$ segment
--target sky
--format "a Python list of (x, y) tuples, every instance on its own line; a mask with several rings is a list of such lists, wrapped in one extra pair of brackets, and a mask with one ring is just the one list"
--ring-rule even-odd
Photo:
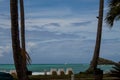
[[(29, 54), (32, 60), (32, 64), (54, 64), (75, 63), (90, 63), (91, 60), (93, 55), (94, 51), (96, 36), (97, 27), (98, 21), (96, 17), (98, 16), (99, 6), (99, 0), (24, 0), (25, 11), (26, 41), (26, 45), (27, 51)], [(0, 0), (0, 64), (9, 64), (14, 63), (13, 59), (11, 37), (11, 33), (10, 12), (10, 0)], [(112, 60), (117, 62), (120, 61), (119, 56), (120, 58), (120, 35), (119, 37), (120, 31), (120, 27), (119, 21), (114, 23), (114, 24), (113, 28), (109, 28), (109, 27), (104, 20), (103, 24), (103, 30), (101, 48), (100, 53), (100, 57), (101, 57)], [(108, 0), (105, 0), (104, 13), (104, 18), (105, 20), (106, 13), (108, 9), (107, 4), (108, 6)]]

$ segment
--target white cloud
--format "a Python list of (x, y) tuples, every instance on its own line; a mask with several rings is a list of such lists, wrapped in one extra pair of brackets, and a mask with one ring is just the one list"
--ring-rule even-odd
[(39, 41), (38, 44), (43, 43), (53, 43), (57, 42), (70, 41), (79, 41), (84, 39), (52, 39), (50, 40)]
[[(77, 59), (76, 63), (79, 63), (79, 59), (81, 62), (84, 62), (85, 59), (82, 58), (82, 56), (85, 56), (89, 54), (89, 56), (87, 56), (87, 59), (91, 59), (90, 56), (92, 53), (91, 54), (92, 46), (91, 48), (92, 44), (91, 46), (92, 43), (88, 43), (87, 41), (88, 45), (87, 43), (86, 45), (86, 41), (79, 39), (60, 39), (62, 40), (56, 39), (55, 41), (55, 39), (51, 40), (41, 41), (37, 42), (37, 45), (32, 52), (34, 54), (31, 54), (33, 59), (32, 61), (34, 62), (38, 62), (34, 60), (37, 59), (39, 59), (39, 61), (49, 60), (50, 61), (47, 61), (51, 63), (53, 59), (54, 60), (53, 63), (57, 62), (56, 61), (55, 59), (57, 58), (57, 60), (61, 60), (60, 62), (64, 63), (64, 61), (72, 60), (68, 62), (73, 62), (74, 64), (74, 60)], [(89, 53), (87, 52), (88, 50), (89, 52)]]
[[(61, 42), (70, 42), (70, 41), (74, 41), (74, 42), (77, 41), (77, 42), (82, 41), (83, 39), (51, 39), (51, 40), (43, 40), (43, 41), (29, 42), (27, 43), (27, 51), (30, 52), (30, 53), (36, 50), (40, 50), (40, 52), (45, 50), (45, 49), (48, 50), (46, 49), (49, 46), (50, 47), (53, 44), (61, 43)], [(41, 45), (47, 45), (48, 44), (48, 46), (41, 46)], [(36, 52), (36, 55), (39, 51), (38, 52)], [(56, 49), (57, 49), (57, 46), (56, 46)], [(49, 45), (50, 43), (51, 45)], [(39, 49), (39, 48), (41, 48)], [(58, 48), (58, 49), (60, 49)], [(41, 47), (40, 46), (41, 46)], [(55, 46), (54, 46), (55, 47)]]
[[(79, 10), (79, 8), (74, 11), (75, 10), (71, 9), (67, 4), (65, 7), (62, 6), (58, 8), (58, 6), (53, 8), (37, 7), (37, 10), (35, 6), (27, 9), (27, 7), (25, 12), (28, 12), (25, 14), (26, 18), (26, 23), (27, 37), (29, 41), (26, 44), (27, 51), (31, 54), (30, 55), (34, 62), (38, 62), (39, 63), (46, 60), (46, 59), (49, 60), (45, 62), (48, 62), (50, 60), (56, 61), (56, 59), (64, 63), (64, 61), (78, 62), (87, 62), (91, 59), (94, 49), (95, 40), (97, 28), (97, 22), (98, 24), (96, 17), (98, 14), (98, 9), (90, 10), (88, 6), (86, 9), (89, 9), (86, 13), (86, 11)], [(106, 38), (106, 42), (102, 42), (101, 55), (106, 57), (111, 58), (116, 55), (117, 53), (118, 57), (115, 57), (119, 59), (119, 53), (117, 52), (120, 52), (119, 45), (116, 40), (117, 38), (119, 43), (120, 40), (119, 33), (120, 32), (119, 25), (117, 25), (118, 27), (114, 26), (116, 27), (110, 31), (106, 28), (103, 28), (103, 35), (102, 39), (105, 40)], [(8, 14), (6, 12), (7, 10), (5, 9), (5, 12), (3, 12), (1, 16), (0, 14), (0, 28), (1, 28), (5, 30), (1, 30), (0, 35), (1, 42), (3, 46), (0, 47), (0, 57), (2, 57), (7, 54), (11, 52), (11, 46), (7, 44), (11, 44), (9, 37), (10, 35), (6, 34), (6, 32), (10, 26), (10, 22), (9, 15), (5, 15), (3, 13), (4, 13)], [(73, 26), (73, 23), (82, 23), (89, 22), (90, 20), (90, 23), (86, 25), (82, 25), (80, 24), (78, 25), (74, 24)], [(97, 0), (95, 0), (83, 0), (81, 1), (93, 2)], [(53, 25), (52, 23), (56, 23), (58, 25)], [(4, 0), (0, 0), (0, 2), (4, 3), (1, 1), (6, 1)], [(72, 35), (77, 35), (78, 36), (73, 37)], [(106, 6), (105, 8), (105, 12), (107, 10)], [(34, 61), (36, 58), (38, 60)], [(112, 43), (109, 41), (113, 41)], [(72, 61), (70, 60), (71, 58), (72, 60)], [(115, 59), (114, 59), (112, 60), (117, 60)], [(48, 34), (51, 33), (50, 35)], [(68, 34), (73, 34), (71, 35)], [(75, 59), (76, 61), (73, 60)]]
[[(36, 57), (39, 61), (38, 62), (44, 60), (46, 60), (46, 58), (48, 58), (47, 60), (50, 60), (47, 62), (53, 62), (51, 61), (56, 59), (61, 60), (62, 63), (67, 60), (71, 59), (71, 62), (74, 62), (74, 59), (77, 59), (76, 63), (77, 61), (79, 64), (79, 60), (82, 62), (80, 63), (84, 62), (88, 62), (89, 59), (89, 62), (92, 58), (93, 53), (94, 49), (95, 40), (89, 40), (73, 39), (50, 39), (52, 40), (39, 41), (35, 42), (36, 46), (33, 47), (32, 54), (31, 53), (33, 60), (33, 62), (36, 62), (38, 61), (34, 61), (36, 60)], [(118, 52), (120, 51), (119, 47), (119, 44), (114, 40), (111, 41), (109, 40), (108, 40), (103, 43), (102, 41), (101, 53), (100, 55), (105, 58), (106, 58), (117, 61), (120, 59), (115, 55), (120, 55)], [(112, 58), (110, 57), (115, 56)], [(53, 63), (55, 62), (54, 60)], [(116, 45), (117, 43), (118, 45)], [(84, 55), (84, 59), (83, 57)]]
[(10, 45), (6, 45), (4, 48), (5, 52), (8, 53), (9, 53), (10, 50), (11, 52), (12, 46)]
[[(71, 23), (80, 22), (82, 23), (83, 22), (89, 21), (89, 19), (85, 20), (86, 19), (77, 18), (73, 18), (59, 19), (47, 19), (41, 18), (43, 19), (35, 19), (27, 20), (26, 22), (26, 26), (28, 27), (25, 27), (29, 30), (35, 30), (40, 31), (38, 30), (42, 31), (40, 30), (53, 32), (62, 33), (73, 33), (83, 31), (88, 31), (89, 28), (89, 32), (93, 32), (94, 31), (96, 26), (91, 26), (85, 25), (77, 26), (77, 27), (72, 25)], [(57, 23), (61, 26), (59, 27), (58, 27), (51, 25), (45, 25), (50, 23)], [(94, 21), (93, 23), (91, 23), (89, 24), (96, 25)]]
[[(61, 7), (53, 7), (55, 8), (51, 7), (50, 8), (46, 7), (48, 8), (43, 7), (39, 9), (35, 9), (35, 11), (34, 12), (30, 11), (26, 13), (26, 27), (27, 25), (26, 29), (28, 30), (32, 30), (30, 31), (34, 30), (41, 31), (41, 30), (45, 31), (56, 32), (57, 34), (60, 33), (72, 33), (79, 32), (83, 30), (84, 31), (88, 31), (88, 29), (88, 28), (90, 29), (89, 31), (92, 32), (95, 30), (93, 27), (93, 26), (85, 27), (87, 26), (82, 26), (76, 27), (70, 24), (73, 23), (80, 22), (84, 22), (88, 21), (93, 22), (90, 24), (94, 25), (95, 28), (96, 23), (96, 19), (95, 21), (94, 17), (93, 13), (92, 13), (88, 15), (82, 14), (80, 16), (80, 13), (73, 10), (71, 7), (67, 6), (64, 7), (64, 6)], [(50, 23), (56, 23), (60, 24), (60, 27), (50, 26), (45, 24), (49, 24)], [(93, 28), (90, 28), (88, 27), (92, 27)], [(30, 10), (29, 8), (28, 10)], [(93, 16), (90, 16), (91, 15)]]
[(35, 46), (37, 46), (36, 42), (27, 42), (26, 48), (27, 46), (27, 51), (30, 52), (32, 51), (32, 48), (33, 50)]
[(36, 44), (33, 42), (29, 42), (28, 41), (27, 46), (32, 47), (34, 47)]
[(5, 45), (7, 46), (0, 46), (0, 57), (4, 56), (4, 54), (9, 54), (11, 51), (11, 46), (9, 45)]

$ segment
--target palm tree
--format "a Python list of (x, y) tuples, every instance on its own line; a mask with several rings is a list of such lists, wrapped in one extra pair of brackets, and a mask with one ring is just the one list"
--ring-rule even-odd
[(98, 24), (97, 35), (96, 39), (96, 43), (93, 57), (89, 68), (87, 71), (89, 72), (94, 71), (97, 67), (99, 57), (100, 49), (101, 42), (102, 30), (103, 16), (104, 0), (100, 0), (99, 11)]
[(25, 25), (24, 12), (24, 4), (23, 0), (20, 0), (20, 11), (21, 23), (21, 41), (22, 47), (25, 51), (26, 48), (25, 47)]
[(108, 5), (109, 9), (106, 16), (105, 20), (107, 24), (111, 27), (113, 26), (114, 22), (115, 21), (120, 20), (120, 0), (110, 0), (109, 4)]
[[(21, 46), (23, 47), (21, 48), (22, 57), (24, 58), (22, 60), (23, 60), (23, 63), (22, 63), (25, 70), (26, 72), (25, 78), (26, 77), (26, 80), (28, 80), (29, 79), (27, 75), (27, 71), (29, 70), (27, 69), (27, 60), (29, 61), (30, 58), (27, 52), (26, 52), (26, 47), (25, 47), (25, 18), (24, 18), (24, 3), (23, 0), (20, 0), (20, 17), (22, 18), (20, 20), (21, 20), (20, 22), (21, 22)], [(27, 60), (26, 60), (27, 59)]]
[[(109, 8), (105, 19), (106, 23), (111, 27), (113, 27), (114, 23), (114, 21), (116, 21), (120, 20), (120, 0), (110, 0), (109, 4), (108, 5)], [(119, 64), (115, 64), (114, 68), (113, 66), (114, 70), (111, 70), (111, 76), (116, 77), (118, 77), (120, 80), (120, 61)]]
[(23, 66), (21, 62), (22, 60), (22, 58), (20, 46), (19, 34), (18, 19), (18, 0), (10, 0), (10, 6), (11, 20), (11, 32), (12, 42), (13, 54), (14, 62), (17, 74), (18, 80), (27, 80), (25, 78), (25, 74), (26, 74)]

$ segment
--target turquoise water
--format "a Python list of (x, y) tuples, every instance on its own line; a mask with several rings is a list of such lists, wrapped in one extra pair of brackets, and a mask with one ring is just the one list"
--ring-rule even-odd
[[(28, 65), (28, 69), (34, 72), (44, 72), (46, 70), (47, 71), (51, 71), (49, 70), (54, 68), (57, 69), (63, 68), (62, 69), (66, 70), (66, 68), (72, 68), (75, 74), (76, 73), (77, 73), (85, 71), (87, 68), (88, 70), (89, 64), (31, 64), (33, 65)], [(11, 70), (15, 70), (15, 68), (13, 64), (0, 64), (0, 71), (4, 71), (9, 72)], [(107, 72), (111, 70), (113, 65), (101, 65), (97, 67), (102, 68), (100, 69), (104, 70), (104, 72)]]

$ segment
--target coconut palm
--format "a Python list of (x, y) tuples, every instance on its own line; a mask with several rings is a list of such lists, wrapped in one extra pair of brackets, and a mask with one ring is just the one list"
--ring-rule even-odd
[(20, 0), (20, 14), (21, 20), (20, 18), (21, 22), (20, 20), (21, 24), (21, 42), (22, 48), (21, 48), (24, 54), (25, 52), (26, 54), (25, 53), (26, 56), (26, 63), (30, 63), (30, 58), (27, 52), (26, 51), (25, 38), (25, 24), (24, 11), (24, 4), (23, 0)]
[(25, 74), (26, 80), (28, 80), (29, 79), (27, 75), (27, 69), (28, 71), (27, 66), (27, 61), (31, 60), (30, 59), (30, 58), (26, 50), (25, 43), (25, 24), (24, 11), (24, 4), (23, 0), (20, 0), (20, 18), (21, 22), (20, 20), (21, 24), (21, 47), (22, 45), (21, 51), (23, 59), (22, 58), (23, 62), (24, 63), (22, 63), (24, 68), (26, 72), (26, 76)]
[[(105, 19), (106, 23), (111, 27), (113, 27), (114, 23), (114, 21), (116, 21), (120, 20), (120, 0), (110, 0), (108, 4), (108, 8), (109, 8)], [(114, 70), (111, 70), (111, 74), (112, 72), (111, 76), (120, 78), (120, 62), (119, 64), (115, 64), (114, 68), (113, 66)]]
[(21, 44), (23, 49), (25, 50), (26, 49), (25, 46), (25, 25), (24, 12), (24, 4), (23, 0), (20, 0), (20, 13), (21, 25)]
[(111, 27), (113, 26), (114, 22), (115, 21), (120, 20), (120, 0), (110, 0), (110, 2), (108, 4), (108, 8), (109, 8), (105, 19), (106, 23)]
[(25, 77), (26, 73), (23, 66), (21, 62), (22, 60), (21, 50), (20, 45), (19, 34), (18, 19), (18, 0), (10, 0), (10, 6), (11, 20), (11, 28), (12, 42), (13, 54), (14, 62), (17, 74), (18, 80), (26, 80)]
[(99, 57), (100, 49), (101, 42), (102, 30), (103, 14), (104, 0), (100, 0), (100, 2), (98, 3), (100, 3), (99, 7), (99, 11), (98, 24), (97, 35), (96, 39), (96, 43), (93, 57), (89, 68), (87, 71), (89, 72), (94, 71), (97, 67)]

